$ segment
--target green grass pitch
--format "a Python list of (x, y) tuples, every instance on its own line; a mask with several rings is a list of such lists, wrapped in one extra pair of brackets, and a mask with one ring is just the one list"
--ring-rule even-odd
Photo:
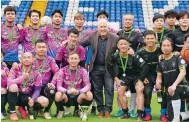
[[(126, 119), (121, 120), (117, 118), (113, 117), (113, 116), (117, 111), (118, 109), (116, 101), (117, 93), (115, 92), (114, 102), (113, 106), (113, 110), (111, 114), (112, 116), (112, 118), (110, 119), (99, 118), (97, 117), (98, 116), (88, 115), (88, 122), (136, 122), (137, 120), (136, 118)], [(54, 117), (53, 116), (51, 120), (45, 120), (45, 119), (41, 117), (37, 117), (37, 119), (36, 120), (22, 119), (21, 120), (20, 114), (18, 114), (19, 117), (19, 121), (17, 122), (35, 122), (33, 121), (38, 122), (82, 122), (80, 118), (72, 116), (73, 115), (68, 115), (63, 117), (62, 119), (58, 119)], [(161, 122), (159, 121), (160, 111), (160, 104), (157, 103), (157, 98), (155, 93), (153, 96), (151, 105), (152, 109), (152, 113), (153, 121), (149, 121), (152, 122)], [(52, 117), (55, 113), (55, 105), (53, 104), (51, 111), (52, 115), (51, 115)], [(13, 122), (8, 119), (9, 115), (8, 115), (6, 120), (2, 120), (2, 122)]]

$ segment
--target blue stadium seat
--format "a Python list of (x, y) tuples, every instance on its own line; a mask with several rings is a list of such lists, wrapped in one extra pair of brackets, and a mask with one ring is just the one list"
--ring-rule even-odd
[[(120, 27), (123, 27), (122, 22), (122, 16), (126, 13), (131, 13), (134, 15), (135, 19), (135, 24), (137, 24), (133, 26), (136, 28), (140, 28), (142, 31), (145, 27), (144, 19), (143, 15), (142, 0), (115, 0), (117, 1), (101, 0), (97, 1), (93, 0), (92, 1), (88, 0), (79, 0), (79, 7), (89, 7), (94, 8), (94, 11), (92, 12), (84, 12), (84, 15), (86, 19), (86, 21), (97, 21), (96, 19), (96, 15), (100, 10), (104, 10), (108, 12), (109, 14), (109, 21), (114, 22), (118, 22), (120, 23)], [(65, 1), (48, 1), (47, 7), (46, 8), (45, 15), (50, 16), (53, 10), (58, 8), (64, 13), (63, 20), (64, 23), (67, 12), (68, 5), (69, 1), (67, 0)], [(23, 23), (31, 6), (32, 2), (30, 1), (22, 1), (19, 7), (15, 7), (17, 11), (16, 17), (17, 17), (15, 21), (18, 22)], [(174, 10), (178, 12), (182, 10), (187, 10), (189, 7), (189, 1), (183, 0), (178, 0), (179, 5), (175, 7)], [(160, 9), (164, 7), (166, 5), (168, 5), (168, 1), (166, 0), (164, 1), (152, 0), (152, 4), (153, 8)], [(1, 1), (1, 8), (2, 6), (3, 5), (8, 5), (10, 1), (11, 0), (6, 0)], [(97, 27), (95, 26), (90, 26), (84, 28), (88, 29), (93, 29)], [(1, 18), (2, 22), (5, 21), (3, 18)]]

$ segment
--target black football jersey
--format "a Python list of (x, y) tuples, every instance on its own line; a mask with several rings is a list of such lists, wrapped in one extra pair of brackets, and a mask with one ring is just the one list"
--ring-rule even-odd
[(157, 43), (156, 43), (158, 48), (159, 46), (160, 48), (160, 45), (163, 40), (163, 39), (167, 37), (169, 33), (173, 32), (172, 31), (165, 28), (162, 32), (158, 33), (157, 34)]
[(184, 43), (185, 35), (189, 33), (189, 27), (187, 31), (182, 31), (181, 28), (178, 28), (178, 30), (177, 28), (175, 32), (170, 32), (172, 33), (168, 34), (168, 38), (171, 38), (173, 41), (174, 45), (174, 49), (172, 50), (180, 52), (182, 50)]
[(158, 59), (159, 55), (161, 55), (162, 54), (161, 49), (157, 47), (155, 51), (151, 52), (147, 50), (144, 48), (140, 50), (137, 54), (143, 59), (144, 59), (146, 63), (147, 63), (149, 67), (149, 71), (148, 75), (155, 75), (155, 77), (157, 73), (156, 72), (156, 68), (158, 63)]
[[(129, 38), (130, 42), (130, 45), (132, 49), (136, 52), (138, 47), (139, 48), (140, 48), (144, 46), (144, 40), (143, 35), (139, 32), (134, 31), (136, 30), (132, 30), (129, 32), (127, 32), (123, 30), (119, 30), (121, 31), (118, 31), (117, 35), (121, 37), (125, 37)], [(130, 33), (131, 31), (131, 35)]]
[[(159, 62), (157, 66), (157, 72), (163, 73), (162, 74), (162, 79), (163, 77), (162, 81), (163, 81), (162, 85), (167, 88), (173, 84), (176, 80), (180, 72), (180, 69), (186, 68), (186, 63), (182, 56), (180, 55), (173, 55), (170, 59), (166, 60), (164, 59)], [(179, 84), (183, 84), (185, 83), (185, 79)]]
[[(145, 62), (140, 56), (136, 54), (137, 55), (128, 55), (128, 60), (127, 64), (126, 71), (125, 70), (126, 77), (135, 79), (138, 78), (143, 81), (146, 76), (147, 73), (149, 68), (148, 69), (148, 65)], [(120, 54), (119, 52), (115, 52), (111, 57), (111, 58), (108, 64), (108, 71), (113, 77), (113, 78), (117, 76), (118, 78), (122, 77), (122, 76), (124, 72), (122, 68), (121, 60), (120, 58)], [(125, 63), (126, 59), (126, 58), (121, 57), (124, 63)], [(113, 67), (117, 67), (117, 68), (118, 71), (113, 70), (116, 69)]]

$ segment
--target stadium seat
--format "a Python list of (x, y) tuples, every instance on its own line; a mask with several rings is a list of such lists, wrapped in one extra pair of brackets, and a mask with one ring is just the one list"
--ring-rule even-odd
[[(87, 23), (90, 27), (86, 27), (86, 29), (91, 29), (96, 28), (96, 26), (95, 22), (97, 21), (96, 16), (96, 15), (100, 10), (104, 10), (108, 12), (109, 14), (109, 21), (112, 22), (118, 22), (120, 23), (120, 27), (122, 27), (122, 15), (126, 13), (131, 13), (134, 15), (136, 24), (134, 27), (142, 29), (149, 25), (154, 15), (154, 13), (163, 13), (167, 10), (169, 9), (173, 9), (178, 12), (182, 10), (188, 10), (189, 6), (189, 1), (177, 0), (179, 1), (172, 0), (168, 0), (162, 1), (154, 0), (150, 1), (146, 0), (139, 0), (135, 1), (129, 0), (118, 0), (114, 1), (104, 0), (97, 1), (91, 0), (93, 1), (87, 0), (74, 0), (70, 1), (48, 1), (48, 3), (46, 8), (45, 15), (50, 16), (53, 10), (58, 8), (64, 13), (63, 22), (65, 24), (73, 24), (73, 23), (69, 21), (73, 19), (73, 15), (78, 12), (84, 13)], [(5, 0), (7, 1), (2, 0), (1, 3), (2, 13), (6, 6), (10, 4), (15, 6), (17, 12), (16, 16), (17, 14), (16, 22), (24, 22), (24, 21), (32, 3), (31, 1), (15, 0)], [(2, 18), (1, 18), (2, 22), (6, 20)]]

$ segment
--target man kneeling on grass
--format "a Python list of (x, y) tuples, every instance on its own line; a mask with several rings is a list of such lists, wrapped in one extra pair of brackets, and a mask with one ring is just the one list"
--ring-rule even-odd
[(172, 53), (173, 47), (173, 41), (170, 39), (168, 38), (163, 40), (161, 45), (161, 49), (163, 53), (164, 59), (158, 62), (157, 69), (157, 73), (156, 88), (162, 91), (162, 93), (165, 93), (163, 99), (163, 101), (167, 103), (167, 109), (168, 117), (169, 121), (174, 122), (178, 122), (186, 120), (189, 118), (189, 111), (185, 112), (180, 112), (181, 104), (181, 99), (184, 99), (189, 97), (189, 87), (183, 82), (185, 82), (186, 68), (186, 63), (181, 55), (173, 55), (173, 51)]
[[(26, 105), (27, 107), (30, 115), (30, 119), (34, 119), (35, 118), (33, 109), (44, 108), (48, 106), (49, 102), (47, 98), (42, 96), (40, 96), (40, 94), (42, 82), (41, 74), (39, 72), (32, 69), (32, 64), (34, 60), (34, 59), (31, 53), (29, 52), (27, 52), (23, 54), (21, 60), (21, 67), (20, 67), (17, 69), (11, 69), (8, 76), (8, 102), (11, 115), (10, 116), (10, 120), (14, 120), (14, 121), (18, 120), (17, 114), (16, 114), (15, 110), (15, 106), (18, 105), (23, 107), (21, 108), (25, 108)], [(19, 112), (20, 112), (22, 117), (26, 118), (26, 114), (28, 114), (22, 110), (21, 111), (18, 107)]]
[(57, 92), (55, 96), (55, 101), (58, 102), (59, 113), (57, 114), (57, 118), (62, 118), (63, 114), (63, 105), (70, 104), (71, 100), (72, 101), (76, 102), (76, 104), (82, 104), (84, 100), (88, 101), (92, 101), (93, 97), (92, 93), (90, 92), (91, 86), (88, 75), (86, 70), (78, 65), (80, 61), (79, 55), (75, 52), (71, 52), (68, 57), (68, 61), (69, 65), (59, 70), (55, 75), (52, 82), (55, 80), (56, 80), (57, 84)]

